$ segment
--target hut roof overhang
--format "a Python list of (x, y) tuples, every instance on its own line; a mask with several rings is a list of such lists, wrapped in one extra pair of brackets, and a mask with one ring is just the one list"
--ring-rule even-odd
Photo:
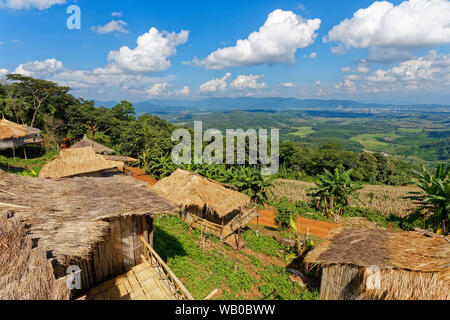
[(86, 135), (84, 135), (83, 139), (79, 142), (71, 147), (71, 149), (76, 149), (83, 148), (92, 147), (97, 154), (101, 154), (108, 155), (113, 154), (115, 151), (111, 149), (92, 140), (88, 139)]
[(21, 125), (7, 120), (3, 118), (4, 119), (0, 119), (0, 141), (15, 139), (25, 138), (41, 132), (39, 129), (33, 128), (25, 125)]
[(42, 169), (39, 175), (42, 178), (56, 178), (71, 177), (83, 174), (87, 174), (116, 168), (122, 170), (124, 165), (123, 162), (107, 160), (102, 156), (96, 154), (92, 147), (88, 147), (86, 148), (61, 150), (58, 156), (53, 160), (45, 165)]
[(220, 217), (224, 217), (237, 210), (245, 210), (251, 203), (250, 198), (246, 195), (230, 189), (218, 182), (208, 179), (197, 174), (178, 169), (169, 177), (165, 178), (156, 184), (153, 189), (167, 199), (181, 210), (187, 210), (191, 208), (195, 208), (202, 209), (206, 207)]
[(108, 220), (126, 216), (153, 214), (176, 210), (169, 202), (155, 193), (145, 184), (131, 177), (120, 175), (104, 178), (85, 178), (57, 179), (53, 180), (18, 176), (6, 173), (0, 170), (0, 210), (10, 210), (30, 227), (29, 231), (33, 239), (37, 239), (38, 246), (46, 252), (51, 252), (61, 263), (72, 257), (87, 258), (94, 245), (100, 242), (107, 234), (109, 226)]
[(8, 219), (6, 214), (0, 214), (0, 300), (67, 300), (71, 297), (65, 280), (56, 280), (54, 275), (52, 266), (46, 258), (45, 252), (40, 248), (33, 248), (32, 240), (27, 234), (25, 226), (19, 219), (15, 218)]

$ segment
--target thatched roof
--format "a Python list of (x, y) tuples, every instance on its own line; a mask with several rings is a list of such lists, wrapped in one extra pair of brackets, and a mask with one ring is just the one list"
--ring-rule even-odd
[(25, 125), (21, 125), (7, 120), (3, 118), (4, 119), (0, 119), (0, 141), (5, 140), (23, 138), (27, 137), (31, 135), (40, 133), (40, 130), (35, 128), (30, 127)]
[(55, 178), (72, 177), (77, 175), (86, 174), (117, 168), (119, 170), (123, 170), (123, 162), (107, 160), (102, 156), (96, 154), (92, 147), (86, 147), (88, 148), (76, 149), (69, 149), (61, 150), (58, 156), (52, 161), (46, 164), (42, 169), (39, 175), (42, 178)]
[(383, 276), (381, 289), (371, 292), (371, 298), (394, 299), (450, 299), (450, 242), (442, 236), (431, 237), (419, 232), (390, 232), (386, 230), (370, 229), (352, 229), (340, 228), (332, 231), (327, 239), (305, 257), (305, 263), (311, 266), (316, 265), (323, 267), (337, 265), (350, 265), (363, 268), (374, 266), (380, 267)]
[(129, 162), (137, 162), (140, 160), (131, 157), (116, 155), (104, 155), (104, 158), (108, 160), (114, 161)]
[(175, 209), (170, 203), (152, 191), (146, 184), (124, 175), (117, 175), (106, 178), (85, 178), (57, 179), (53, 180), (18, 176), (6, 173), (0, 170), (0, 210), (11, 210), (30, 227), (29, 231), (33, 239), (38, 239), (38, 246), (46, 252), (51, 252), (53, 256), (57, 257), (59, 262), (65, 261), (71, 257), (87, 257), (96, 243), (100, 242), (107, 233), (109, 225), (106, 220), (122, 216), (151, 214), (171, 211)]
[(86, 135), (84, 135), (83, 139), (79, 142), (71, 147), (71, 149), (77, 149), (81, 148), (92, 147), (97, 154), (105, 154), (105, 155), (114, 153), (114, 150), (111, 149), (92, 140), (88, 139)]
[(164, 178), (152, 188), (182, 210), (187, 210), (190, 208), (196, 208), (201, 210), (205, 207), (216, 214), (220, 217), (224, 217), (236, 210), (241, 210), (250, 205), (250, 198), (246, 195), (229, 189), (225, 187), (220, 183), (203, 177), (197, 174), (178, 169), (170, 177)]
[(18, 219), (7, 219), (7, 212), (0, 212), (0, 300), (67, 300), (71, 297), (66, 282), (62, 279), (57, 281), (53, 273), (53, 269), (50, 263), (46, 258), (45, 253), (41, 248), (32, 248), (32, 239), (26, 235), (26, 230), (24, 224)]

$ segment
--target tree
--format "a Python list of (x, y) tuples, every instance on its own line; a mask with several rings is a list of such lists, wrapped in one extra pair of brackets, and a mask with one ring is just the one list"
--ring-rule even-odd
[(30, 124), (30, 126), (34, 126), (35, 121), (37, 116), (43, 105), (50, 97), (60, 94), (65, 94), (69, 91), (69, 87), (60, 87), (55, 83), (48, 81), (37, 79), (19, 74), (8, 74), (6, 79), (13, 81), (17, 81), (19, 86), (23, 93), (21, 94), (31, 97), (32, 99), (33, 112)]
[(336, 168), (334, 174), (325, 169), (325, 175), (318, 175), (316, 185), (316, 187), (309, 190), (308, 196), (318, 199), (316, 205), (319, 209), (324, 211), (326, 215), (342, 214), (344, 208), (348, 206), (350, 198), (359, 199), (358, 194), (359, 196), (358, 190), (362, 189), (362, 186), (358, 184), (354, 184), (350, 177), (353, 171), (353, 169), (340, 173), (339, 169)]
[(129, 101), (122, 100), (121, 102), (112, 108), (112, 111), (115, 118), (119, 120), (126, 121), (130, 121), (135, 120), (135, 117), (136, 113), (132, 103), (128, 102)]
[(442, 164), (440, 164), (433, 176), (422, 164), (422, 172), (416, 172), (417, 180), (415, 183), (418, 187), (422, 189), (422, 192), (410, 192), (407, 198), (415, 201), (419, 204), (421, 209), (424, 209), (430, 212), (434, 230), (436, 231), (441, 228), (446, 234), (448, 231), (448, 226), (450, 218), (450, 180), (449, 176), (450, 166)]

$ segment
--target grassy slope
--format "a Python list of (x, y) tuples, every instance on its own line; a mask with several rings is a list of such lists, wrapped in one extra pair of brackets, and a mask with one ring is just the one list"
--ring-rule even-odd
[(289, 275), (285, 270), (285, 264), (282, 252), (282, 247), (270, 237), (262, 235), (256, 238), (254, 231), (246, 230), (243, 236), (247, 241), (248, 247), (244, 251), (237, 252), (220, 243), (218, 239), (214, 237), (204, 240), (198, 230), (192, 230), (177, 217), (165, 217), (156, 218), (155, 224), (156, 228), (155, 235), (155, 249), (167, 263), (174, 272), (186, 286), (196, 299), (203, 299), (217, 287), (223, 293), (217, 298), (226, 300), (235, 299), (272, 299), (295, 300), (317, 299), (317, 292), (312, 293), (303, 289), (289, 280)]

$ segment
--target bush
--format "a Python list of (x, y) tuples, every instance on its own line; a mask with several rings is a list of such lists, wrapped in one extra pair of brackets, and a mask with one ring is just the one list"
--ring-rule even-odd
[(275, 204), (277, 211), (275, 219), (275, 225), (282, 230), (286, 230), (290, 228), (290, 223), (291, 219), (292, 219), (296, 220), (298, 216), (298, 209), (296, 205), (289, 202), (287, 198), (283, 197), (279, 202)]

